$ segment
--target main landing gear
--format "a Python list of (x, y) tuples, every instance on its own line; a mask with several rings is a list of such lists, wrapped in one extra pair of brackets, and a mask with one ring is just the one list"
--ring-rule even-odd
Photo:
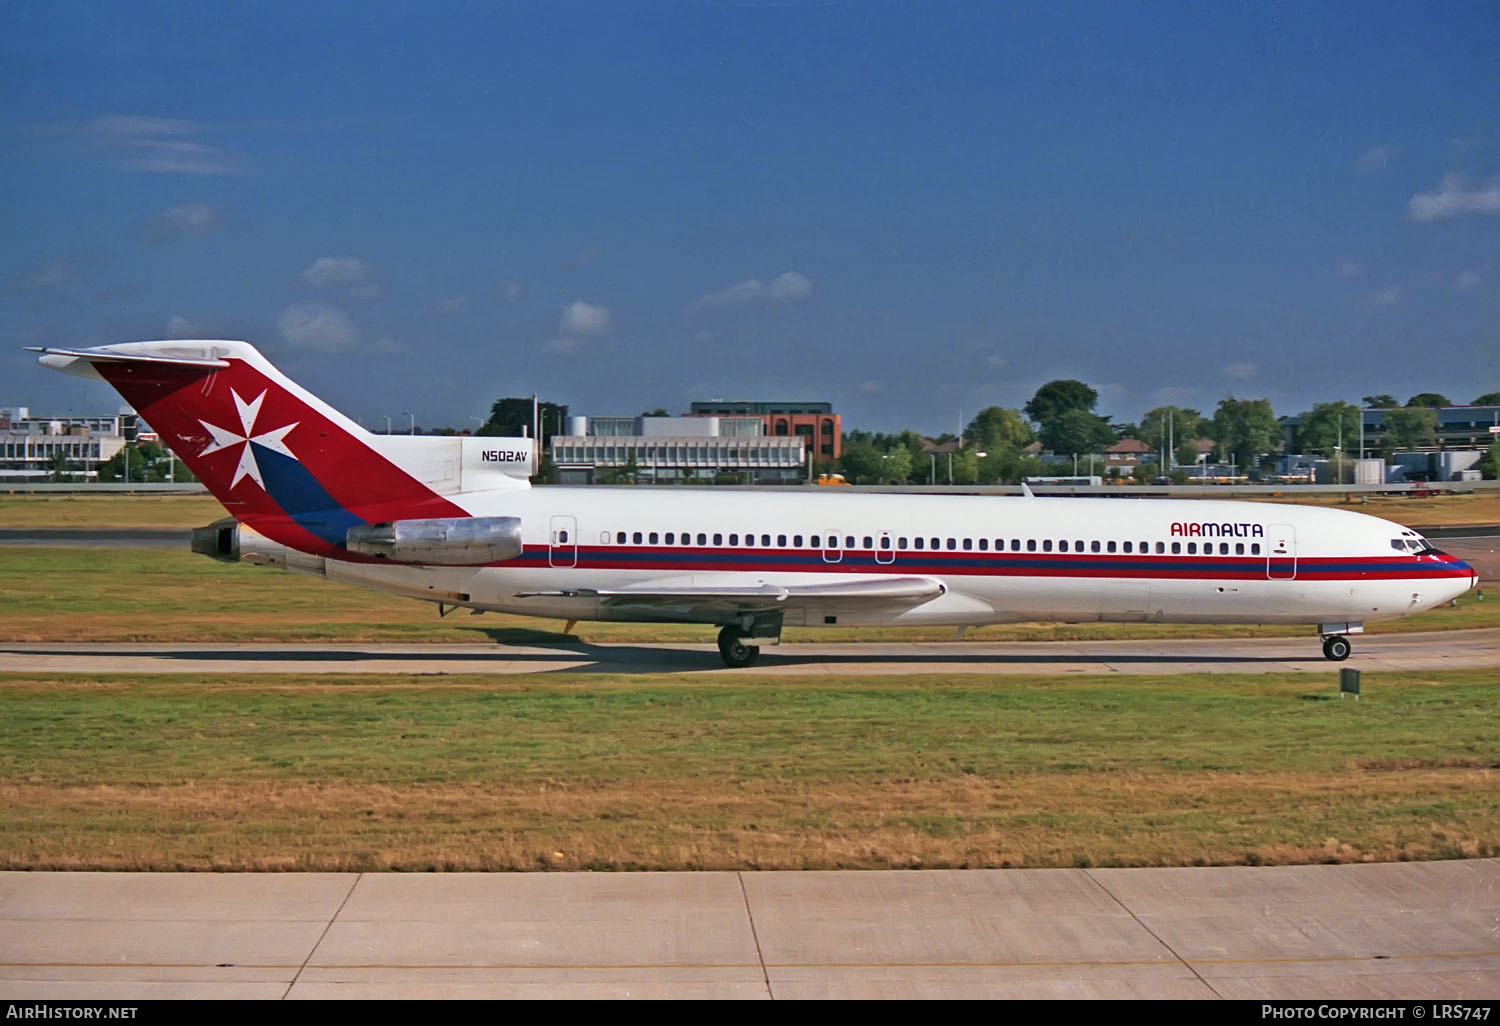
[(759, 647), (747, 644), (744, 635), (736, 625), (730, 625), (722, 628), (718, 636), (718, 646), (724, 663), (731, 668), (744, 668), (755, 662), (760, 652)]
[(1324, 636), (1323, 643), (1323, 653), (1326, 659), (1333, 661), (1344, 661), (1349, 657), (1352, 651), (1352, 646), (1347, 636), (1339, 635)]

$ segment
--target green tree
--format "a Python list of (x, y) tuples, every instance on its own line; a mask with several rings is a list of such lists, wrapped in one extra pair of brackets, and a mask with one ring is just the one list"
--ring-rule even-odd
[(882, 453), (877, 449), (870, 433), (861, 431), (852, 431), (845, 435), (841, 461), (846, 478), (850, 484), (870, 484), (879, 483), (881, 472)]
[(887, 452), (881, 454), (878, 483), (887, 484), (901, 484), (907, 482), (913, 469), (911, 453), (905, 446), (895, 445)]
[(1500, 440), (1493, 443), (1481, 457), (1477, 465), (1484, 479), (1493, 480), (1500, 476)]
[(1384, 418), (1385, 428), (1382, 438), (1383, 449), (1388, 454), (1398, 449), (1419, 448), (1436, 444), (1437, 415), (1435, 409), (1424, 407), (1408, 407), (1386, 411)]
[(72, 479), (73, 474), (76, 469), (75, 463), (62, 450), (56, 450), (48, 463), (49, 479), (54, 482), (61, 482)]
[[(530, 397), (497, 399), (492, 405), (490, 419), (475, 432), (481, 436), (506, 437), (530, 436), (536, 433), (533, 429), (533, 401)], [(543, 451), (552, 436), (566, 431), (567, 405), (540, 401), (536, 406), (536, 417), (540, 424)]]
[(1114, 431), (1106, 420), (1086, 410), (1074, 409), (1063, 413), (1057, 421), (1043, 432), (1043, 443), (1056, 454), (1084, 454), (1102, 451), (1115, 441)]
[(1053, 439), (1066, 415), (1073, 411), (1091, 412), (1098, 401), (1098, 392), (1080, 381), (1069, 379), (1059, 379), (1044, 384), (1025, 405), (1024, 412), (1030, 419), (1038, 424), (1040, 429), (1038, 433), (1044, 445), (1056, 451), (1062, 451), (1053, 445)]
[(965, 485), (978, 483), (980, 479), (980, 463), (977, 450), (971, 448), (960, 451), (952, 456), (952, 483)]
[(995, 406), (991, 406), (979, 412), (965, 429), (965, 442), (980, 451), (991, 452), (1008, 448), (1018, 450), (1035, 441), (1035, 433), (1019, 411)]
[(631, 452), (627, 459), (626, 463), (621, 466), (600, 468), (596, 479), (598, 484), (636, 484), (640, 470), (635, 454)]
[(1334, 401), (1315, 405), (1311, 411), (1302, 414), (1299, 435), (1302, 453), (1314, 452), (1332, 456), (1342, 437), (1343, 452), (1348, 453), (1352, 443), (1357, 447), (1361, 414), (1359, 408), (1348, 402)]
[(1432, 408), (1453, 406), (1453, 402), (1440, 393), (1424, 392), (1411, 397), (1406, 404), (1407, 407), (1427, 407)]
[(1387, 394), (1375, 394), (1362, 397), (1363, 405), (1367, 408), (1372, 408), (1385, 409), (1398, 407), (1400, 404), (1394, 396)]
[(1247, 469), (1254, 466), (1255, 457), (1274, 448), (1279, 440), (1281, 430), (1268, 399), (1239, 399), (1227, 398), (1219, 403), (1212, 422), (1213, 437), (1238, 465)]
[(1477, 397), (1473, 400), (1472, 405), (1480, 406), (1489, 405), (1500, 405), (1500, 391), (1486, 393)]

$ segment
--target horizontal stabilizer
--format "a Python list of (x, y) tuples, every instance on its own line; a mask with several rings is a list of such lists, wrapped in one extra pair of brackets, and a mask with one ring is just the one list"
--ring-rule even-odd
[(127, 363), (140, 363), (220, 369), (230, 366), (227, 360), (213, 356), (201, 348), (196, 348), (174, 352), (160, 349), (153, 352), (129, 351), (116, 347), (105, 346), (85, 349), (71, 349), (47, 347), (24, 347), (29, 351), (43, 354), (40, 363), (58, 369), (64, 369), (75, 360), (83, 360), (88, 362)]

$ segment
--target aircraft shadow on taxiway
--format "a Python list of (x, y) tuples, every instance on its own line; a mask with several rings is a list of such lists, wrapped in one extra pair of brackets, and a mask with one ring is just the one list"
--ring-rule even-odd
[[(1304, 655), (1238, 655), (1142, 653), (993, 653), (962, 651), (962, 643), (936, 651), (930, 642), (918, 652), (898, 653), (825, 652), (784, 653), (771, 646), (764, 647), (757, 664), (736, 670), (720, 665), (711, 645), (692, 648), (624, 644), (594, 645), (586, 642), (528, 641), (526, 652), (498, 648), (492, 652), (382, 651), (377, 648), (321, 650), (311, 646), (285, 649), (175, 649), (168, 646), (148, 654), (152, 658), (197, 662), (219, 661), (270, 664), (284, 663), (285, 672), (295, 672), (300, 663), (373, 662), (432, 665), (495, 662), (521, 666), (569, 661), (570, 666), (548, 666), (537, 673), (755, 673), (759, 670), (802, 666), (851, 667), (928, 665), (934, 673), (954, 665), (1050, 666), (1064, 664), (1161, 664), (1165, 666), (1215, 664), (1282, 664), (1305, 660), (1323, 662), (1315, 648)], [(148, 655), (138, 648), (89, 647), (88, 656), (134, 658)], [(28, 646), (23, 650), (8, 650), (33, 655), (80, 656), (77, 648), (42, 649)]]

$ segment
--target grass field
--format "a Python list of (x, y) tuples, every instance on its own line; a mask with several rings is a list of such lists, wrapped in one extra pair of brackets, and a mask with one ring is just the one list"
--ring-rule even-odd
[(1338, 700), (1335, 675), (1075, 678), (815, 678), (789, 686), (743, 677), (681, 685), (664, 677), (426, 678), (232, 677), (210, 681), (125, 676), (98, 678), (0, 676), (0, 868), (353, 870), (720, 869), (1256, 864), (1467, 857), (1500, 855), (1500, 670), (1483, 673), (1366, 674), (1362, 702)]
[[(182, 550), (0, 547), (0, 593), (6, 596), (5, 616), (0, 617), (0, 641), (387, 641), (485, 643), (558, 640), (562, 622), (496, 614), (438, 616), (435, 605), (299, 575), (241, 564), (221, 564)], [(1197, 637), (1301, 636), (1316, 641), (1309, 628), (1094, 623), (1005, 625), (972, 629), (964, 635), (968, 641), (1055, 640)], [(1500, 626), (1500, 601), (1464, 597), (1457, 606), (1437, 608), (1415, 616), (1369, 624), (1371, 634)], [(583, 623), (574, 635), (588, 642), (712, 642), (714, 628), (694, 625)], [(872, 628), (786, 629), (786, 641), (948, 641), (954, 637), (953, 628)]]

